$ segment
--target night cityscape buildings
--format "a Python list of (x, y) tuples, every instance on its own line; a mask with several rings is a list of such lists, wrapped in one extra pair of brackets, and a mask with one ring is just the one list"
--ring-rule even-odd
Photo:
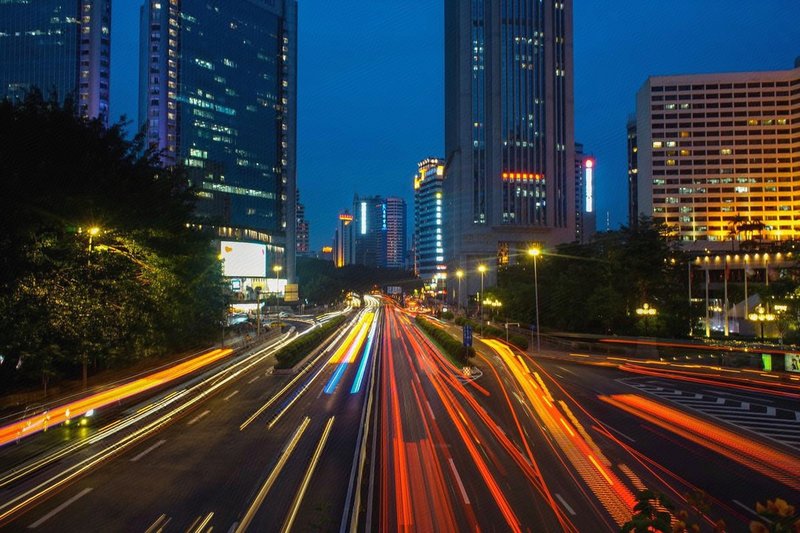
[(298, 188), (296, 192), (296, 253), (299, 255), (305, 255), (310, 252), (309, 235), (309, 223), (305, 216), (305, 206), (300, 201), (300, 192)]
[(342, 267), (354, 263), (353, 256), (353, 215), (346, 210), (338, 215), (338, 223), (334, 238), (333, 253), (333, 260), (336, 267)]
[(37, 0), (32, 2), (0, 2), (0, 98), (20, 99), (33, 87), (38, 88), (47, 99), (54, 91), (61, 102), (69, 96), (75, 101), (82, 116), (101, 119), (107, 124), (109, 115), (111, 32), (111, 0)]
[(444, 160), (439, 158), (428, 158), (418, 162), (418, 171), (414, 178), (414, 237), (413, 242), (415, 274), (427, 284), (437, 284), (441, 278), (446, 280), (447, 273), (444, 253), (443, 232), (444, 228), (443, 219), (443, 196)]
[(628, 126), (630, 184), (635, 188), (630, 194), (636, 200), (634, 213), (651, 217), (670, 226), (679, 240), (700, 242), (752, 239), (775, 241), (797, 238), (800, 234), (800, 197), (796, 192), (800, 186), (800, 170), (796, 155), (800, 132), (795, 122), (800, 110), (800, 65), (799, 61), (793, 70), (649, 77), (639, 91), (636, 103), (636, 124)]
[[(445, 0), (445, 148), (446, 158), (444, 190), (445, 208), (445, 253), (449, 269), (474, 270), (480, 262), (489, 265), (488, 284), (494, 283), (494, 267), (514, 263), (534, 243), (552, 245), (573, 240), (575, 235), (572, 0), (531, 3), (520, 0), (489, 2), (482, 0)], [(476, 276), (468, 277), (470, 293), (476, 290)]]
[(405, 200), (399, 197), (363, 196), (356, 194), (353, 201), (353, 249), (352, 253), (353, 263), (378, 268), (404, 268), (407, 248), (407, 209)]
[(595, 184), (595, 177), (596, 160), (593, 156), (584, 154), (584, 149), (582, 144), (576, 142), (575, 147), (575, 242), (584, 243), (589, 241), (596, 231)]
[(159, 149), (165, 164), (183, 163), (199, 196), (197, 215), (206, 223), (214, 227), (221, 238), (265, 243), (268, 265), (282, 264), (284, 276), (291, 281), (295, 278), (296, 173), (296, 94), (297, 0), (258, 3), (244, 0), (194, 3), (163, 0), (145, 2), (141, 9), (140, 92), (140, 125), (146, 128), (148, 141)]

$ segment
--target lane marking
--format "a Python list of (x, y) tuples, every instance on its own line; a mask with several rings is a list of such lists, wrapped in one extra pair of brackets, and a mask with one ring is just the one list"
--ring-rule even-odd
[(742, 503), (737, 500), (734, 499), (733, 502), (754, 516), (771, 524), (773, 523), (772, 521), (758, 514), (756, 511)]
[(255, 377), (248, 381), (248, 384), (252, 384), (253, 383), (261, 377), (260, 375), (256, 375)]
[(574, 510), (564, 499), (559, 493), (554, 493), (554, 495), (564, 507), (572, 516), (576, 516), (576, 512)]
[(618, 430), (612, 427), (607, 424), (603, 424), (603, 428), (604, 427), (614, 432), (633, 443), (636, 443), (635, 439), (634, 439)]
[(240, 391), (236, 390), (234, 391), (225, 397), (224, 396), (224, 401), (227, 401), (232, 397), (234, 396)]
[(436, 420), (436, 418), (433, 411), (431, 406), (428, 400), (426, 398), (426, 403), (431, 417), (432, 417), (433, 420)]
[(166, 514), (161, 514), (156, 520), (144, 533), (155, 533), (161, 525), (161, 529), (170, 521), (168, 520), (163, 525), (162, 522), (167, 519)]
[(470, 503), (469, 499), (464, 486), (461, 478), (457, 470), (452, 457), (450, 457), (449, 462), (451, 469), (455, 477), (465, 504), (469, 505)]
[(160, 446), (166, 442), (163, 438), (157, 442), (140, 453), (134, 457), (130, 459), (130, 462), (136, 462), (140, 459), (147, 454)]
[(192, 419), (186, 424), (188, 425), (192, 425), (211, 412), (209, 411), (211, 410), (205, 410), (205, 411), (201, 413)]
[(85, 488), (79, 493), (66, 501), (35, 522), (29, 525), (27, 529), (34, 529), (41, 525), (48, 520), (54, 516), (58, 513), (62, 511), (67, 507), (93, 490), (93, 488)]

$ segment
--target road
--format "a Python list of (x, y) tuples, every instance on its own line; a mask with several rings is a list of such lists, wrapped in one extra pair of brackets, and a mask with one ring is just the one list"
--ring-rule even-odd
[[(82, 460), (99, 460), (44, 499), (25, 506), (5, 519), (4, 530), (63, 531), (68, 528), (89, 531), (196, 531), (224, 530), (278, 531), (288, 526), (298, 530), (329, 530), (350, 518), (345, 510), (352, 507), (351, 477), (362, 421), (362, 413), (371, 377), (373, 324), (379, 312), (375, 306), (362, 310), (304, 373), (295, 376), (273, 373), (274, 360), (266, 358), (146, 434), (144, 438), (120, 452), (107, 454), (98, 446), (89, 447), (71, 456), (70, 465)], [(1, 491), (4, 513), (17, 496), (28, 491), (33, 496), (55, 483), (56, 477), (67, 465), (57, 464)]]

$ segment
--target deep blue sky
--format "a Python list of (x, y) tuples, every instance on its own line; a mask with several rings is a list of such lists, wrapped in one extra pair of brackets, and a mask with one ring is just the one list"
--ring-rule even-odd
[[(312, 249), (318, 249), (332, 239), (338, 211), (351, 206), (353, 194), (403, 195), (409, 204), (409, 217), (413, 212), (411, 181), (420, 158), (443, 155), (443, 2), (431, 0), (299, 0), (299, 57), (298, 184), (310, 223)], [(575, 114), (576, 140), (597, 157), (598, 228), (605, 229), (608, 212), (612, 229), (627, 221), (625, 131), (626, 116), (634, 110), (636, 92), (648, 75), (732, 71), (789, 69), (800, 52), (800, 0), (672, 0), (668, 2), (621, 0), (613, 2), (574, 0)], [(112, 44), (112, 114), (136, 118), (139, 1), (114, 0)]]

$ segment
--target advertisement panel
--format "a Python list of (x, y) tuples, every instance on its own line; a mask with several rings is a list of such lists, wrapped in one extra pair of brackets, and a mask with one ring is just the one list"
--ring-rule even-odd
[(800, 354), (791, 353), (787, 353), (785, 356), (785, 370), (789, 372), (796, 372), (800, 373)]
[(227, 277), (266, 277), (266, 245), (254, 243), (227, 241), (220, 241), (220, 254), (223, 261), (223, 275)]
[(284, 301), (288, 303), (299, 301), (299, 289), (298, 284), (286, 284), (285, 288), (284, 297)]

